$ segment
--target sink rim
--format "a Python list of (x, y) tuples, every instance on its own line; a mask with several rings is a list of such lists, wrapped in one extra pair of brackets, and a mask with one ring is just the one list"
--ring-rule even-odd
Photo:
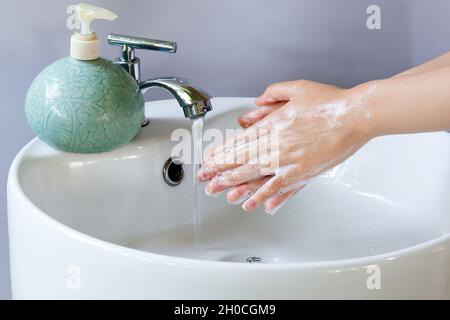
[[(111, 251), (116, 254), (129, 256), (135, 259), (139, 259), (149, 262), (158, 262), (164, 264), (173, 264), (194, 266), (201, 267), (215, 267), (235, 269), (248, 268), (254, 269), (257, 268), (265, 270), (331, 269), (339, 267), (360, 265), (358, 266), (364, 266), (376, 264), (375, 262), (390, 260), (395, 260), (413, 253), (423, 251), (440, 243), (450, 240), (450, 233), (443, 234), (433, 239), (400, 249), (370, 256), (363, 256), (354, 258), (320, 261), (294, 262), (253, 264), (242, 262), (221, 261), (186, 258), (145, 251), (132, 248), (97, 238), (72, 228), (66, 225), (47, 214), (43, 211), (30, 200), (23, 190), (18, 178), (18, 169), (20, 164), (26, 156), (28, 150), (38, 143), (43, 143), (40, 139), (36, 137), (29, 142), (18, 152), (11, 165), (8, 176), (7, 191), (9, 193), (15, 192), (19, 198), (23, 201), (25, 206), (29, 207), (34, 212), (31, 214), (37, 214), (48, 223), (61, 232), (71, 237), (88, 243), (100, 249)], [(152, 102), (146, 103), (146, 109)], [(437, 132), (431, 134), (436, 135), (441, 133)], [(161, 102), (161, 100), (154, 102)]]

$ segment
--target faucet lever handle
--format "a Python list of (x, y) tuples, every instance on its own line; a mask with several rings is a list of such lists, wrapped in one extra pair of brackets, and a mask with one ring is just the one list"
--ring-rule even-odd
[(135, 55), (134, 49), (141, 49), (152, 50), (169, 53), (175, 53), (177, 48), (176, 42), (144, 38), (117, 34), (108, 34), (108, 44), (112, 45), (121, 46), (121, 52), (119, 57), (114, 62), (122, 67), (126, 71), (139, 83), (140, 81), (140, 60)]
[[(139, 37), (123, 35), (115, 34), (109, 34), (107, 40), (110, 45), (122, 46), (122, 54), (121, 58), (130, 59), (134, 59), (134, 54), (133, 49), (140, 49), (151, 50), (169, 53), (175, 53), (177, 48), (176, 42), (161, 40), (151, 39)], [(128, 53), (126, 57), (123, 54), (124, 53)]]

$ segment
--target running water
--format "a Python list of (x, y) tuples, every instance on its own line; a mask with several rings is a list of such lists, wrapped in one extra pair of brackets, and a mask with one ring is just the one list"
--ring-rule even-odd
[(193, 216), (193, 234), (194, 246), (196, 250), (201, 250), (200, 245), (202, 233), (201, 226), (201, 203), (201, 190), (199, 190), (199, 183), (197, 179), (197, 173), (202, 162), (203, 146), (202, 148), (203, 126), (203, 116), (192, 121), (192, 142), (193, 148), (193, 183), (194, 187), (193, 194), (194, 203)]

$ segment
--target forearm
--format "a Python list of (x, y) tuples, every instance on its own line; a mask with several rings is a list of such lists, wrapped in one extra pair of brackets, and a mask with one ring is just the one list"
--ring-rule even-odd
[(420, 73), (434, 70), (448, 66), (450, 66), (450, 52), (441, 55), (420, 65), (404, 71), (394, 76), (394, 77), (398, 77), (403, 76), (416, 74)]
[(362, 98), (363, 102), (361, 106), (365, 111), (361, 120), (363, 127), (367, 128), (368, 132), (372, 137), (381, 135), (450, 130), (450, 66), (410, 75), (369, 82), (351, 89), (350, 94), (353, 100)]

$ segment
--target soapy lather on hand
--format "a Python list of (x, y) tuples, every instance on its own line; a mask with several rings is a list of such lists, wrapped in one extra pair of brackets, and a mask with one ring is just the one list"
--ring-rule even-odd
[[(450, 54), (446, 54), (429, 62), (388, 79), (371, 81), (349, 89), (343, 89), (332, 85), (303, 80), (278, 83), (269, 86), (261, 96), (256, 99), (256, 108), (238, 119), (242, 127), (247, 128), (242, 133), (213, 150), (204, 161), (198, 175), (198, 179), (208, 183), (205, 190), (209, 196), (227, 190), (227, 198), (230, 203), (239, 204), (243, 202), (242, 208), (248, 212), (264, 205), (266, 212), (273, 214), (290, 198), (304, 187), (311, 179), (344, 161), (374, 137), (391, 134), (446, 130), (450, 129)], [(277, 150), (267, 153), (268, 157), (276, 158), (277, 168), (268, 168), (273, 161), (259, 161), (259, 154), (254, 150), (263, 142), (267, 141), (271, 134), (276, 131), (280, 142)], [(244, 160), (237, 162), (223, 160), (237, 156)]]

